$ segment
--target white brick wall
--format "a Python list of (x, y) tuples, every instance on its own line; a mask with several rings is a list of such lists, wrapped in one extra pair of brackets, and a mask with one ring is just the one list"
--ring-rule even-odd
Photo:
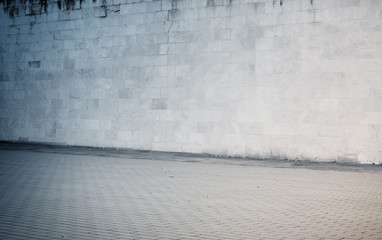
[(1, 11), (0, 16), (0, 140), (46, 142), (74, 145), (133, 148), (164, 151), (176, 151), (271, 158), (308, 159), (316, 161), (355, 161), (363, 163), (382, 163), (382, 1), (368, 0), (312, 0), (284, 0), (281, 5), (279, 0), (114, 0), (103, 6), (102, 1), (87, 1), (69, 11), (60, 10), (51, 2), (47, 13), (28, 16), (23, 11), (13, 17)]

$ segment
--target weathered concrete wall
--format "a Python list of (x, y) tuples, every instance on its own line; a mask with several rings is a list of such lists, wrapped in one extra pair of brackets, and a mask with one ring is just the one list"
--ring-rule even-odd
[(3, 0), (1, 5), (6, 8), (0, 15), (0, 140), (44, 142), (77, 145), (220, 154), (229, 155), (309, 159), (319, 161), (356, 161), (364, 163), (382, 163), (382, 1), (373, 0), (153, 0), (61, 1), (57, 2), (27, 1), (20, 6)]

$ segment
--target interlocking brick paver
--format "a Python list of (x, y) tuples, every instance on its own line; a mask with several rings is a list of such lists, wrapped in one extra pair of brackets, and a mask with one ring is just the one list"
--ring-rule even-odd
[(382, 166), (344, 166), (333, 164), (308, 164), (297, 162), (265, 161), (234, 159), (224, 159), (164, 153), (105, 150), (68, 147), (52, 147), (1, 143), (0, 148), (0, 239), (275, 239), (382, 239)]

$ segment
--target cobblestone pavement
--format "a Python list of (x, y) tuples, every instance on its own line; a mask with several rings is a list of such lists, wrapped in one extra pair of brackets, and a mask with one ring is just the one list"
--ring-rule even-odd
[(35, 145), (20, 145), (1, 143), (0, 148), (0, 239), (170, 239), (382, 239), (382, 166), (343, 166), (336, 164), (307, 164), (302, 162), (245, 160), (241, 159), (224, 159), (176, 154), (43, 146)]

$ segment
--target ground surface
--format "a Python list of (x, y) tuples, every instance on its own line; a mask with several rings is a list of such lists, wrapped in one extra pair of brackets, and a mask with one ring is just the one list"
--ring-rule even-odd
[(36, 145), (18, 145), (1, 143), (0, 148), (0, 239), (190, 239), (382, 239), (382, 166), (344, 166), (333, 164), (315, 164), (311, 163), (212, 158), (175, 154), (40, 146)]

